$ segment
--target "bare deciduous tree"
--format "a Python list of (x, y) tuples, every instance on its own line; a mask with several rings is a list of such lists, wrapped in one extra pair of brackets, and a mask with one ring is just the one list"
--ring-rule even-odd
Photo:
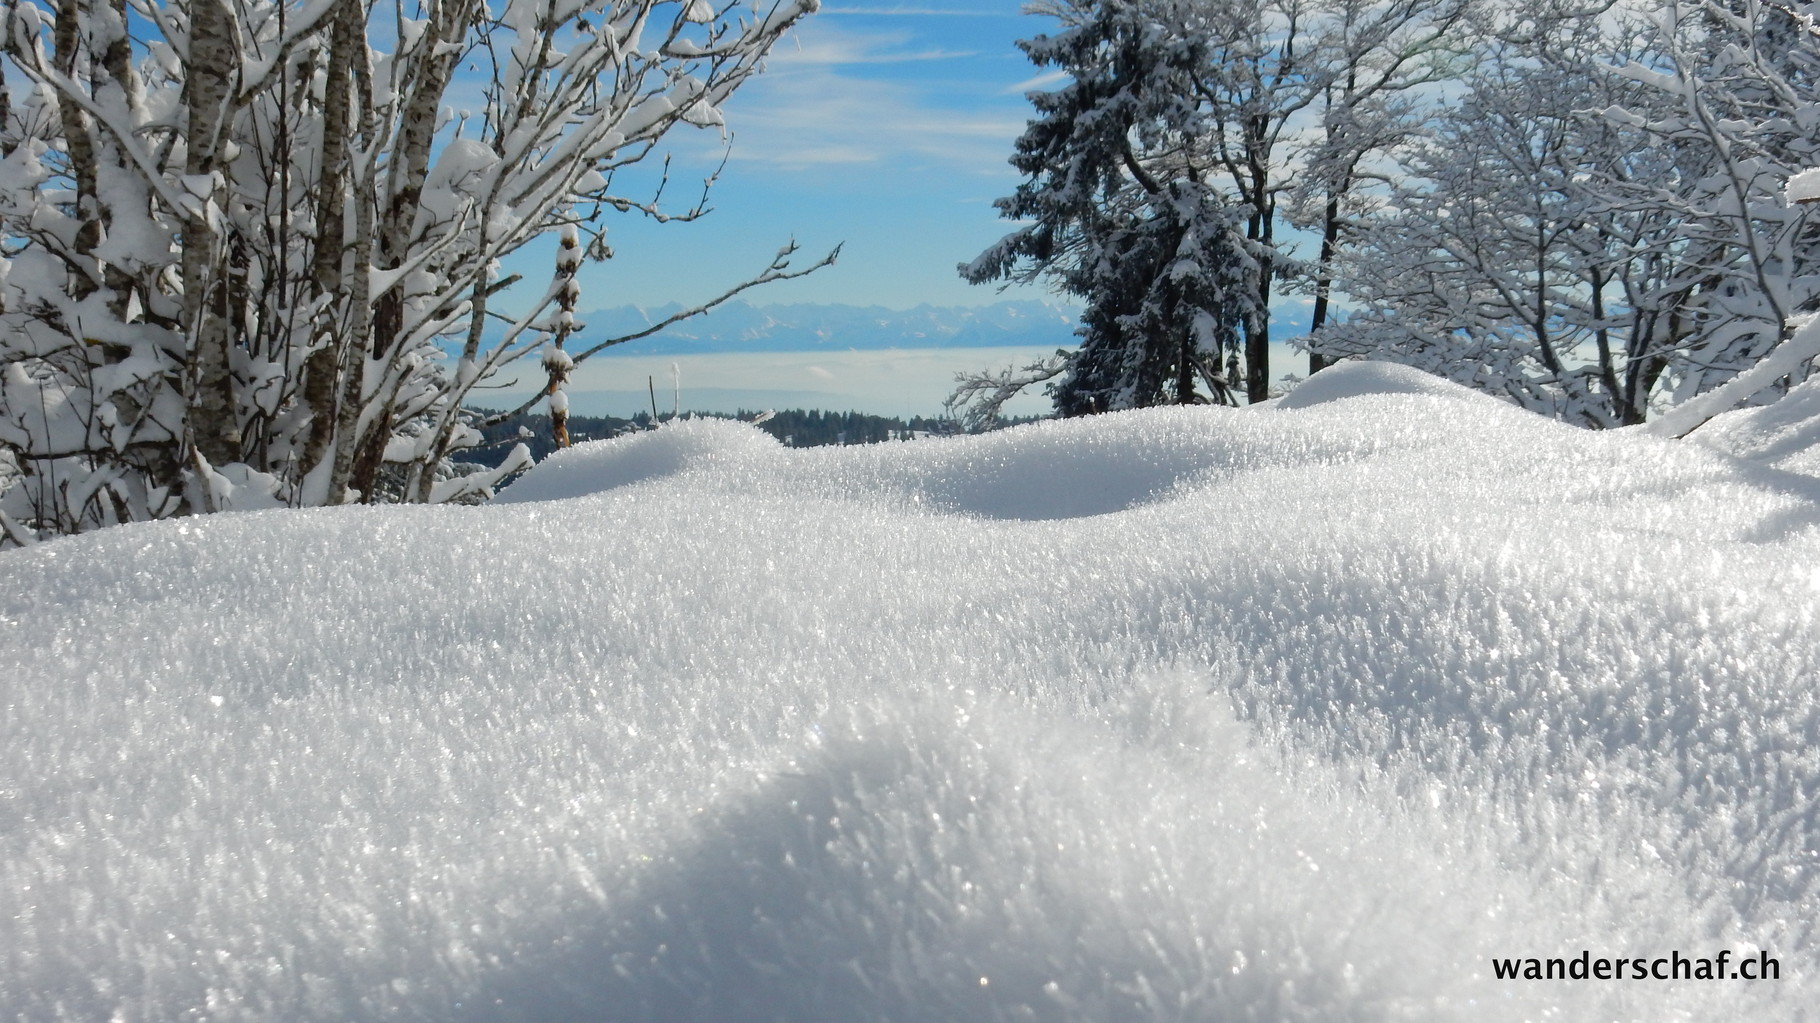
[[(688, 218), (615, 188), (615, 174), (648, 158), (675, 127), (721, 127), (720, 107), (815, 0), (371, 0), (10, 0), (6, 6), (0, 151), (0, 442), (22, 474), (0, 503), (11, 539), (231, 506), (429, 499), (484, 489), (490, 480), (436, 481), (448, 454), (477, 439), (467, 401), (476, 386), (572, 323), (572, 265), (498, 335), (485, 329), (502, 288), (501, 261), (545, 233), (571, 228), (602, 253), (600, 217), (615, 211)], [(781, 258), (744, 286), (808, 272)]]

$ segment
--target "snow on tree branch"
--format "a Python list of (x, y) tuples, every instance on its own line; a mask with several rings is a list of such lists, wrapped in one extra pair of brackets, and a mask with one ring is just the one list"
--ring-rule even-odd
[[(467, 496), (486, 481), (443, 486), (437, 468), (473, 434), (464, 403), (474, 387), (543, 343), (542, 318), (575, 295), (554, 285), (500, 341), (481, 330), (502, 287), (500, 262), (546, 233), (587, 223), (600, 257), (598, 217), (620, 210), (690, 218), (706, 205), (678, 213), (612, 191), (613, 172), (644, 160), (672, 130), (725, 124), (718, 107), (760, 68), (772, 45), (818, 6), (816, 0), (444, 0), (198, 0), (178, 5), (140, 0), (18, 0), (5, 8), (0, 114), (0, 265), (0, 434), (19, 470), (0, 491), (1, 543), (216, 507), (242, 499), (307, 505)], [(777, 266), (743, 287), (789, 275)], [(477, 98), (457, 116), (457, 93)]]
[(1068, 368), (1068, 353), (1059, 351), (1055, 356), (1036, 361), (1020, 368), (1006, 367), (997, 372), (963, 373), (955, 374), (956, 388), (944, 402), (944, 417), (958, 422), (965, 433), (978, 433), (993, 429), (1001, 424), (1003, 405), (1034, 385), (1052, 380), (1062, 374)]

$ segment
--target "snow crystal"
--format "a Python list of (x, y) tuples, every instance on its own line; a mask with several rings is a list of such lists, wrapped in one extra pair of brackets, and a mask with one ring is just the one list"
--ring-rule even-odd
[[(688, 422), (557, 453), (489, 505), (266, 512), (123, 527), (1, 555), (0, 1005), (23, 1020), (634, 1020), (1803, 1020), (1816, 998), (1820, 760), (1820, 588), (1820, 493), (1800, 478), (1694, 444), (1572, 430), (1390, 367), (1338, 367), (1270, 410), (1159, 409), (918, 443), (792, 451), (744, 423)], [(1493, 979), (1490, 957), (1710, 955), (1722, 947), (1779, 957), (1780, 982), (1521, 983)]]

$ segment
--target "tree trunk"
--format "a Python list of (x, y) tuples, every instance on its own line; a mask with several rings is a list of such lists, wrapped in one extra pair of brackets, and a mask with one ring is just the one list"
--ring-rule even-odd
[[(1315, 295), (1309, 331), (1312, 336), (1323, 327), (1328, 318), (1332, 285), (1332, 265), (1336, 254), (1340, 223), (1340, 190), (1336, 189), (1328, 195), (1323, 213), (1323, 232), (1318, 264)], [(1309, 356), (1309, 372), (1311, 376), (1332, 365), (1333, 361), (1311, 350)]]
[(1248, 403), (1257, 404), (1269, 398), (1270, 350), (1270, 299), (1273, 286), (1274, 250), (1275, 203), (1270, 190), (1267, 141), (1268, 122), (1261, 116), (1254, 116), (1246, 128), (1246, 157), (1251, 184), (1252, 213), (1248, 233), (1266, 255), (1260, 255), (1255, 312), (1247, 321), (1246, 358)]
[[(368, 432), (388, 429), (388, 422), (375, 422), (366, 412), (369, 372), (383, 372), (384, 363), (367, 357), (373, 326), (371, 295), (377, 195), (377, 166), (369, 159), (356, 175), (350, 165), (348, 196), (355, 209), (351, 275), (344, 279), (341, 299), (347, 311), (346, 336), (340, 339), (341, 394), (336, 414), (334, 466), (330, 481), (330, 504), (347, 502), (350, 489), (358, 490), (361, 499), (370, 501), (373, 479), (356, 475), (356, 464)], [(350, 67), (354, 81), (354, 108), (360, 119), (358, 138), (363, 144), (375, 136), (371, 70), (363, 33), (351, 54)]]
[(230, 362), (231, 337), (226, 307), (228, 298), (221, 266), (221, 246), (211, 221), (211, 211), (225, 208), (225, 187), (215, 176), (226, 110), (238, 61), (233, 19), (222, 0), (194, 0), (191, 6), (191, 37), (187, 63), (187, 128), (186, 187), (194, 201), (184, 220), (183, 243), (184, 322), (190, 334), (193, 388), (189, 398), (188, 423), (192, 444), (212, 465), (223, 465), (241, 459), (241, 442)]
[[(410, 253), (412, 232), (418, 214), (441, 105), (460, 52), (458, 48), (473, 21), (474, 5), (468, 0), (446, 0), (422, 44), (437, 55), (413, 61), (410, 66), (416, 72), (406, 84), (404, 106), (395, 143), (387, 161), (389, 197), (378, 234), (376, 266), (383, 270), (397, 269)], [(390, 290), (375, 303), (372, 353), (375, 359), (387, 356), (403, 332), (407, 291), (401, 285)], [(435, 52), (446, 45), (448, 52)]]
[(322, 497), (305, 494), (305, 504), (320, 503), (330, 486), (321, 469), (331, 461), (337, 418), (337, 401), (344, 346), (337, 311), (353, 315), (347, 304), (340, 301), (346, 251), (345, 211), (348, 198), (350, 109), (355, 48), (365, 46), (358, 0), (345, 0), (334, 21), (325, 76), (321, 168), (316, 191), (316, 236), (311, 271), (314, 298), (321, 304), (312, 330), (313, 352), (306, 358), (302, 391), (305, 405), (311, 417), (299, 474), (307, 489), (322, 491)]
[[(125, 0), (108, 0), (105, 12), (96, 16), (96, 37), (102, 43), (100, 68), (94, 72), (96, 100), (105, 105), (110, 97), (118, 101), (116, 116), (125, 115), (132, 124), (142, 120), (142, 99), (139, 79), (133, 67)], [(110, 306), (117, 321), (127, 322), (138, 282), (114, 260), (102, 267), (103, 279), (110, 290)], [(114, 168), (124, 176), (134, 173), (130, 160), (112, 138), (103, 134), (99, 139), (111, 154)], [(113, 204), (103, 195), (100, 212), (105, 231), (111, 231), (114, 223)]]
[[(66, 101), (58, 104), (71, 175), (76, 187), (76, 217), (79, 223), (72, 244), (80, 265), (70, 278), (71, 296), (79, 301), (93, 293), (97, 287), (94, 263), (91, 254), (102, 239), (95, 145), (89, 129), (88, 117), (76, 103)], [(74, 0), (64, 0), (58, 6), (53, 26), (56, 65), (59, 72), (72, 81), (80, 81), (84, 76), (81, 59), (83, 8)], [(68, 330), (80, 334), (79, 326), (71, 323)]]

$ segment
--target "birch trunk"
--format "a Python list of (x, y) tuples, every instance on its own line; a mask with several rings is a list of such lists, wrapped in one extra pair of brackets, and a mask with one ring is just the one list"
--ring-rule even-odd
[[(73, 249), (78, 264), (71, 278), (71, 294), (79, 300), (96, 291), (98, 275), (91, 254), (102, 239), (95, 147), (88, 118), (77, 104), (65, 102), (58, 105), (71, 175), (76, 186), (78, 228), (75, 234)], [(83, 74), (81, 27), (84, 11), (74, 0), (65, 0), (57, 9), (53, 26), (56, 63), (59, 71), (73, 81)], [(77, 325), (71, 324), (69, 330), (78, 331)]]
[(184, 185), (190, 204), (184, 220), (182, 270), (185, 325), (189, 328), (193, 373), (187, 421), (191, 443), (211, 464), (224, 465), (241, 459), (241, 440), (230, 360), (231, 347), (222, 245), (214, 226), (225, 206), (226, 192), (218, 167), (227, 110), (239, 61), (234, 21), (223, 0), (192, 0), (185, 106), (188, 117)]
[(349, 133), (353, 66), (365, 44), (360, 0), (343, 0), (333, 24), (325, 76), (320, 168), (315, 200), (316, 234), (311, 271), (316, 320), (311, 332), (313, 348), (304, 365), (303, 401), (311, 420), (300, 465), (305, 491), (303, 504), (316, 504), (328, 499), (338, 412), (337, 403), (345, 342), (336, 312), (349, 312), (334, 299), (341, 294), (346, 250), (346, 209), (349, 179)]

